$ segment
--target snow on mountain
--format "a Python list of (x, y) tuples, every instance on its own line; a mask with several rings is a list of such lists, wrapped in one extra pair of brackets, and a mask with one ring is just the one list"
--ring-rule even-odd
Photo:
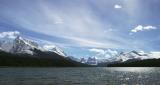
[(128, 52), (126, 53), (122, 52), (119, 54), (113, 57), (108, 59), (110, 61), (119, 61), (124, 62), (125, 61), (134, 59), (139, 60), (147, 59), (150, 57), (146, 54), (142, 54), (136, 51), (130, 51), (132, 52)]
[(36, 48), (38, 48), (38, 44), (32, 41), (25, 39), (21, 37), (20, 38), (20, 33), (16, 31), (14, 32), (4, 32), (0, 33), (0, 44), (1, 50), (6, 51), (4, 52), (17, 53), (25, 53), (33, 55), (33, 50)]
[[(1, 32), (0, 35), (0, 50), (2, 50), (6, 52), (15, 53), (25, 53), (33, 55), (34, 53), (34, 49), (37, 49), (43, 52), (48, 52), (46, 51), (57, 53), (57, 54), (62, 56), (67, 57), (67, 56), (64, 51), (55, 45), (51, 44), (44, 44), (42, 45), (37, 42), (36, 42), (32, 40), (21, 37), (19, 32), (18, 31), (14, 31), (12, 32)], [(137, 52), (138, 51), (124, 52), (118, 53), (117, 51), (113, 50), (106, 50), (106, 51), (99, 49), (90, 49), (91, 52), (95, 52), (99, 54), (96, 55), (96, 60), (95, 58), (89, 58), (85, 60), (84, 59), (78, 60), (73, 57), (70, 58), (72, 59), (80, 62), (91, 63), (97, 63), (110, 62), (119, 61), (123, 62), (128, 60), (135, 59), (139, 60), (150, 59), (156, 58), (156, 59), (160, 58), (160, 52), (156, 52), (144, 53), (143, 51)], [(100, 57), (102, 56), (104, 56), (105, 57)], [(98, 59), (97, 56), (98, 56), (99, 56)]]
[(65, 52), (61, 49), (58, 47), (54, 45), (44, 45), (43, 48), (45, 51), (49, 51), (54, 52), (62, 56), (66, 56)]
[(25, 53), (33, 55), (34, 53), (34, 51), (32, 50), (37, 49), (43, 51), (48, 51), (56, 53), (62, 56), (66, 56), (66, 55), (63, 50), (62, 50), (58, 47), (54, 45), (48, 45), (46, 44), (42, 46), (38, 44), (39, 43), (33, 41), (33, 40), (26, 39), (21, 37), (19, 32), (17, 31), (13, 31), (15, 32), (4, 32), (0, 33), (0, 49), (6, 52), (15, 53)]
[(80, 62), (82, 63), (86, 63), (88, 61), (84, 58), (81, 58)]
[(116, 55), (112, 56), (108, 58), (101, 59), (97, 59), (98, 63), (113, 62), (117, 61), (124, 62), (130, 60), (138, 60), (153, 59), (159, 59), (160, 57), (160, 52), (152, 52), (146, 53), (142, 51), (132, 51), (128, 52), (121, 52)]
[(86, 63), (89, 65), (97, 65), (97, 61), (95, 57), (89, 57)]
[(33, 50), (36, 49), (38, 49), (38, 44), (32, 41), (25, 39), (21, 38), (23, 37), (17, 36), (14, 41), (13, 44), (13, 46), (11, 50), (12, 53), (21, 53), (34, 54)]
[(82, 58), (81, 58), (80, 62), (85, 64), (92, 65), (97, 65), (98, 63), (96, 58), (94, 57), (88, 57), (88, 59)]

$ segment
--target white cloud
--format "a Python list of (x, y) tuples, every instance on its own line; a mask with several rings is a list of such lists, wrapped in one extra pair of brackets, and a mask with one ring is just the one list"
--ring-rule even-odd
[(131, 32), (135, 32), (142, 31), (143, 30), (143, 26), (142, 25), (138, 25), (137, 27), (131, 30)]
[(156, 58), (156, 59), (160, 58), (160, 52), (150, 52), (149, 56), (151, 57), (149, 58)]
[(152, 26), (147, 26), (142, 29), (146, 30), (157, 29), (156, 27)]
[(1, 32), (0, 34), (0, 38), (16, 38), (19, 34), (20, 36), (20, 32), (16, 31), (9, 31), (7, 32)]
[(115, 50), (107, 49), (108, 50), (94, 48), (93, 49), (89, 49), (90, 52), (92, 52), (96, 53), (96, 58), (98, 59), (103, 58), (101, 59), (106, 59), (114, 56), (118, 54), (119, 53)]
[(123, 7), (122, 6), (117, 4), (115, 5), (114, 6), (115, 9), (119, 9)]
[(108, 49), (106, 52), (113, 56), (118, 54), (119, 53), (115, 50)]
[(142, 59), (154, 59), (152, 58), (159, 59), (160, 57), (160, 52), (158, 51), (154, 51), (148, 52), (148, 53), (141, 50), (142, 51), (137, 52), (142, 55), (148, 55), (146, 56), (141, 56)]
[(105, 52), (103, 49), (98, 49), (92, 48), (94, 49), (89, 49), (89, 51), (98, 53), (99, 54), (103, 54), (104, 56)]
[(150, 26), (146, 26), (138, 25), (138, 26), (131, 30), (131, 32), (135, 33), (141, 31), (150, 30), (157, 29), (157, 27), (152, 26), (148, 25)]

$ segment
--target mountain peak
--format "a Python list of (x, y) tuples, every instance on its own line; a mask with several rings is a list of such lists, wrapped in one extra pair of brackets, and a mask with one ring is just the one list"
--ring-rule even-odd
[(43, 48), (44, 50), (54, 52), (62, 56), (66, 56), (66, 55), (63, 50), (56, 46), (52, 44), (53, 45), (47, 45), (47, 44), (43, 46)]
[(40, 46), (38, 43), (33, 40), (27, 39), (20, 36), (20, 32), (16, 31), (11, 32), (11, 31), (9, 32), (4, 32), (0, 33), (0, 49), (6, 52), (15, 53), (25, 53), (33, 55), (34, 54), (33, 50), (36, 49), (40, 50), (41, 51), (48, 51), (56, 53), (62, 56), (66, 56), (66, 55), (61, 49), (54, 45), (49, 45), (45, 44), (44, 46)]

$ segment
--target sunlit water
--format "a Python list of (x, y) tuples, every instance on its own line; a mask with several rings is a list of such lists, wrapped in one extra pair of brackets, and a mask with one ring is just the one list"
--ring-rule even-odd
[(96, 68), (92, 67), (94, 68), (0, 68), (0, 85), (160, 85), (160, 68), (114, 68), (100, 67)]

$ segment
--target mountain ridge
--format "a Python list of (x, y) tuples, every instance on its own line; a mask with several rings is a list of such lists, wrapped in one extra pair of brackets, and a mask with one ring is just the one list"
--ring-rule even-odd
[(21, 54), (25, 53), (33, 55), (34, 54), (33, 50), (36, 49), (43, 51), (43, 52), (48, 51), (56, 53), (65, 57), (66, 57), (66, 55), (63, 50), (62, 50), (58, 47), (52, 44), (53, 45), (48, 45), (46, 44), (42, 46), (41, 46), (37, 43), (31, 40), (24, 38), (19, 35), (14, 35), (14, 38), (11, 38), (8, 36), (0, 38), (0, 43), (1, 41), (0, 46), (1, 50), (6, 51), (4, 52), (15, 53), (23, 53)]
[(83, 67), (88, 66), (90, 65), (86, 65), (79, 62), (74, 61), (68, 58), (67, 57), (63, 50), (62, 50), (58, 47), (52, 44), (53, 45), (48, 45), (46, 44), (42, 46), (41, 46), (37, 43), (31, 40), (24, 38), (19, 35), (19, 33), (12, 33), (12, 35), (5, 33), (5, 36), (1, 37), (0, 38), (0, 66), (26, 66), (24, 67), (28, 66), (35, 67), (33, 66), (40, 67), (46, 66), (59, 67)]

